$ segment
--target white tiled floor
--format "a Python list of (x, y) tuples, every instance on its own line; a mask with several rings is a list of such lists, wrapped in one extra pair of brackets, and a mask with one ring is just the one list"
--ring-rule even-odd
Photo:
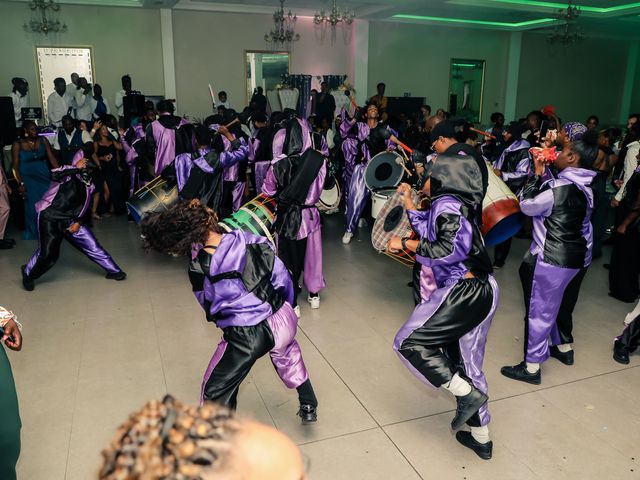
[[(528, 242), (516, 239), (507, 267), (496, 274), (501, 290), (501, 302), (490, 335), (485, 366), (490, 388), (494, 458), (486, 463), (458, 445), (449, 428), (454, 402), (447, 394), (428, 390), (403, 367), (390, 347), (395, 333), (412, 310), (408, 269), (373, 251), (365, 232), (346, 247), (340, 243), (340, 217), (325, 219), (325, 272), (328, 284), (320, 310), (310, 311), (304, 303), (298, 338), (320, 402), (320, 419), (316, 425), (302, 427), (296, 419), (297, 395), (283, 387), (267, 358), (260, 360), (240, 390), (239, 413), (276, 426), (290, 435), (310, 458), (312, 480), (369, 479), (606, 479), (640, 478), (640, 417), (637, 406), (640, 389), (640, 357), (635, 357), (627, 369), (611, 360), (611, 339), (621, 330), (624, 314), (631, 308), (607, 297), (607, 278), (600, 259), (589, 270), (575, 314), (576, 364), (569, 368), (552, 359), (543, 366), (543, 385), (532, 386), (508, 380), (499, 374), (500, 366), (520, 361), (523, 306), (516, 268)], [(20, 242), (14, 251), (0, 251), (0, 303), (17, 311), (25, 326), (25, 350), (10, 355), (18, 387), (23, 423), (23, 448), (19, 466), (20, 478), (30, 480), (94, 479), (102, 449), (125, 418), (147, 400), (169, 392), (187, 402), (197, 402), (201, 376), (220, 334), (205, 320), (189, 289), (184, 260), (146, 254), (140, 249), (137, 228), (121, 219), (108, 219), (95, 228), (98, 237), (130, 276), (125, 282), (106, 281), (99, 269), (66, 244), (59, 264), (40, 281), (32, 294), (22, 290), (18, 270), (35, 248), (35, 242)]]

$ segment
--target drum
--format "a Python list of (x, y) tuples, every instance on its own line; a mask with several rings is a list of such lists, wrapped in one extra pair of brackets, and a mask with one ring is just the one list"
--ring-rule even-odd
[(371, 216), (375, 219), (377, 218), (380, 212), (390, 197), (396, 192), (395, 188), (391, 189), (383, 189), (372, 192), (372, 197)]
[(402, 158), (397, 152), (382, 152), (372, 157), (365, 169), (365, 183), (369, 190), (373, 191), (395, 187), (399, 184), (403, 177), (404, 171), (401, 165), (396, 162), (398, 158), (402, 163)]
[[(397, 253), (392, 253), (387, 251), (387, 245), (392, 236), (406, 237), (413, 239), (417, 238), (411, 227), (404, 205), (403, 196), (396, 192), (390, 196), (380, 211), (373, 226), (372, 235), (372, 243), (374, 248), (378, 251), (387, 255), (406, 266), (411, 267), (415, 262), (415, 253), (408, 250), (403, 250)], [(416, 193), (412, 191), (412, 196), (415, 203), (419, 201)]]
[(335, 177), (332, 174), (326, 181), (319, 200), (316, 205), (319, 211), (329, 214), (335, 213), (338, 210), (341, 199), (341, 191), (338, 183)]
[(482, 220), (483, 224), (481, 230), (487, 246), (496, 245), (512, 237), (521, 229), (522, 223), (522, 218), (517, 197), (509, 188), (504, 181), (495, 174), (491, 168), (488, 168), (488, 185), (487, 192), (483, 200)]
[(268, 238), (271, 243), (276, 244), (271, 230), (275, 220), (276, 208), (276, 200), (263, 194), (262, 193), (244, 205), (236, 212), (230, 216), (220, 221), (220, 226), (226, 231), (240, 230)]
[(139, 224), (144, 215), (169, 209), (178, 199), (178, 192), (177, 185), (169, 183), (159, 176), (135, 192), (131, 198), (126, 203), (128, 211), (135, 222)]

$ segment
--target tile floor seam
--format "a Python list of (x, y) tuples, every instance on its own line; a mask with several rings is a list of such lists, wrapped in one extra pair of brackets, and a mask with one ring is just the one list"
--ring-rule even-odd
[(146, 297), (151, 307), (151, 311), (154, 325), (154, 330), (158, 352), (161, 362), (161, 366), (163, 378), (165, 386), (165, 392), (169, 393), (168, 392), (168, 386), (165, 369), (165, 362), (160, 345), (160, 340), (158, 332), (158, 326), (156, 318), (156, 311), (152, 301), (151, 300), (149, 292), (147, 288), (147, 293)]
[(364, 429), (351, 432), (344, 433), (336, 435), (330, 437), (322, 438), (301, 443), (298, 443), (295, 445), (302, 446), (310, 445), (326, 441), (334, 440), (340, 438), (367, 432), (375, 430), (382, 429), (382, 427), (377, 426)]
[(252, 383), (262, 401), (265, 408), (273, 424), (276, 429), (280, 430), (278, 427), (276, 422), (264, 398), (261, 393), (257, 383), (254, 378), (250, 372), (249, 377), (252, 379)]
[[(550, 390), (555, 388), (573, 384), (592, 379), (636, 368), (640, 368), (640, 365), (636, 365), (612, 371), (594, 375), (554, 385), (548, 387), (540, 388), (530, 391), (494, 399), (489, 399), (488, 404), (497, 403), (502, 401), (521, 397), (539, 392)], [(405, 423), (428, 418), (447, 413), (455, 412), (455, 409), (451, 409), (420, 416), (386, 424), (380, 424), (381, 428), (398, 425)]]
[(396, 444), (384, 430), (377, 420), (351, 388), (338, 372), (330, 361), (326, 358), (324, 354), (307, 334), (302, 327), (298, 323), (298, 330), (302, 332), (308, 340), (318, 352), (319, 354), (343, 384), (374, 422), (382, 431), (399, 453), (420, 479), (423, 479), (417, 469)]
[(73, 398), (73, 402), (71, 422), (69, 433), (67, 452), (67, 458), (65, 464), (65, 469), (64, 478), (68, 479), (71, 449), (71, 445), (76, 414), (76, 405), (79, 386), (79, 381), (83, 355), (84, 353), (87, 330), (87, 319), (88, 315), (86, 312), (83, 317), (83, 326), (82, 339), (77, 369), (76, 381)]

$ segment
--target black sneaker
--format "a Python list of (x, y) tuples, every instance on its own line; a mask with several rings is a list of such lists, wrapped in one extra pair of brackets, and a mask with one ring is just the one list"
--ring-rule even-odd
[(303, 424), (312, 423), (317, 422), (317, 407), (309, 404), (301, 404), (299, 410), (297, 414), (300, 417)]
[(541, 373), (539, 369), (536, 373), (531, 373), (527, 370), (525, 361), (519, 364), (514, 366), (505, 366), (501, 368), (501, 374), (509, 378), (520, 381), (536, 385), (539, 385), (541, 382)]
[(457, 431), (456, 434), (456, 440), (464, 446), (472, 450), (481, 458), (485, 460), (488, 460), (492, 458), (492, 448), (493, 444), (492, 441), (485, 443), (481, 443), (474, 439), (471, 433), (467, 431)]
[(0, 249), (12, 249), (15, 243), (16, 242), (12, 243), (11, 242), (5, 239), (1, 239), (0, 242)]
[(476, 388), (472, 386), (472, 390), (469, 394), (462, 396), (456, 396), (457, 406), (455, 415), (451, 423), (452, 430), (457, 430), (463, 426), (479, 409), (488, 399), (487, 395)]
[(574, 364), (574, 352), (575, 351), (571, 350), (567, 352), (561, 352), (557, 346), (550, 346), (550, 356), (558, 360), (562, 363), (569, 366)]
[(113, 273), (107, 273), (105, 277), (107, 279), (111, 279), (113, 280), (120, 281), (124, 280), (127, 276), (125, 272), (121, 271)]
[(35, 287), (34, 281), (28, 277), (29, 276), (25, 274), (26, 265), (22, 265), (21, 267), (22, 279), (23, 287), (28, 291), (33, 291)]
[(629, 356), (628, 352), (625, 346), (619, 340), (615, 340), (614, 344), (613, 353), (613, 359), (617, 362), (621, 364), (625, 364), (625, 365), (630, 363)]
[(492, 266), (494, 270), (499, 270), (503, 268), (504, 267), (504, 263), (499, 263), (495, 262)]

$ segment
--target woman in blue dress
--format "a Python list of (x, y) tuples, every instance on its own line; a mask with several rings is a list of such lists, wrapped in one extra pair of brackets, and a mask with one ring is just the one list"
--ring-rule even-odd
[(25, 202), (25, 228), (22, 239), (29, 240), (38, 240), (37, 217), (35, 206), (47, 190), (50, 183), (49, 162), (53, 168), (58, 168), (59, 166), (48, 141), (43, 137), (38, 136), (35, 123), (31, 121), (24, 121), (25, 136), (14, 143), (12, 147), (13, 173), (20, 186), (19, 190)]

